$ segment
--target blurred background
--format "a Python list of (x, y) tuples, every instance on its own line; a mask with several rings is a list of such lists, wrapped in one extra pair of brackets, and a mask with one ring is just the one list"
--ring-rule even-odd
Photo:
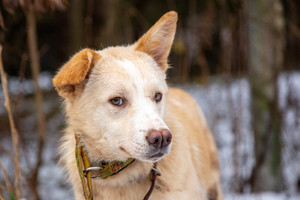
[[(58, 164), (57, 147), (65, 125), (62, 110), (61, 101), (53, 87), (51, 80), (56, 71), (75, 53), (85, 47), (100, 49), (113, 45), (132, 44), (166, 12), (172, 10), (178, 12), (179, 18), (177, 31), (169, 61), (172, 67), (168, 72), (169, 85), (183, 88), (195, 97), (205, 113), (218, 147), (221, 167), (221, 180), (226, 199), (273, 199), (300, 199), (300, 35), (300, 1), (294, 0), (157, 0), (85, 0), (0, 0), (0, 43), (3, 48), (2, 52), (0, 102), (0, 199), (73, 199), (71, 188), (66, 182), (65, 173)], [(7, 75), (7, 84), (4, 74), (4, 70)]]

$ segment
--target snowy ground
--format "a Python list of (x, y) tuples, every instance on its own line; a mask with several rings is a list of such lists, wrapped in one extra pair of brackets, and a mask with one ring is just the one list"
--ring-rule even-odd
[[(191, 85), (181, 86), (186, 90), (197, 100), (205, 115), (215, 137), (219, 150), (219, 154), (221, 166), (222, 186), (225, 193), (225, 199), (237, 199), (246, 200), (251, 199), (255, 200), (282, 199), (300, 199), (300, 195), (296, 193), (296, 182), (300, 175), (300, 89), (300, 73), (282, 73), (278, 81), (279, 97), (279, 104), (283, 114), (283, 159), (282, 166), (283, 168), (284, 184), (287, 189), (285, 193), (278, 194), (274, 193), (267, 193), (255, 195), (251, 194), (237, 195), (231, 195), (235, 183), (234, 176), (244, 179), (248, 177), (251, 170), (254, 164), (253, 151), (253, 142), (251, 125), (250, 102), (250, 86), (246, 79), (243, 79), (227, 82), (221, 79), (212, 80), (207, 86)], [(238, 167), (234, 170), (234, 152), (233, 148), (234, 144), (235, 136), (233, 132), (233, 128), (237, 128), (239, 135), (237, 151), (238, 153)], [(236, 123), (238, 126), (234, 127)]]
[(264, 192), (266, 193), (258, 194), (241, 194), (243, 195), (229, 194), (225, 195), (225, 200), (299, 200), (300, 198), (300, 196), (298, 195), (289, 196), (285, 194), (281, 193)]
[[(300, 73), (291, 73), (289, 74), (282, 74), (278, 82), (280, 102), (279, 102), (281, 109), (285, 111), (284, 116), (283, 140), (285, 145), (283, 153), (284, 157), (283, 166), (284, 179), (287, 190), (279, 194), (273, 193), (233, 195), (234, 175), (243, 178), (247, 177), (254, 163), (253, 156), (253, 141), (251, 129), (250, 102), (250, 94), (248, 82), (244, 79), (233, 81), (229, 83), (223, 81), (219, 78), (212, 79), (208, 86), (190, 85), (180, 86), (192, 94), (199, 103), (205, 113), (208, 122), (216, 139), (219, 150), (220, 160), (221, 164), (222, 184), (226, 200), (300, 200), (300, 196), (296, 194), (296, 181), (300, 176), (300, 91)], [(43, 200), (53, 200), (60, 199), (69, 200), (73, 199), (72, 193), (64, 178), (65, 174), (57, 164), (58, 157), (56, 151), (64, 120), (62, 113), (53, 111), (61, 110), (59, 100), (54, 92), (48, 92), (53, 89), (51, 83), (51, 76), (46, 73), (40, 77), (41, 86), (44, 91), (48, 91), (45, 100), (44, 107), (48, 117), (47, 128), (47, 141), (44, 153), (44, 162), (41, 169), (39, 190)], [(35, 144), (31, 142), (34, 138), (35, 125), (34, 108), (32, 97), (28, 98), (24, 98), (16, 104), (20, 113), (27, 113), (19, 116), (23, 119), (18, 122), (24, 137), (23, 139), (30, 143), (29, 147), (22, 152), (22, 168), (24, 172), (28, 173), (28, 163), (34, 163)], [(5, 152), (0, 154), (0, 158), (7, 169), (13, 169), (13, 164), (8, 156), (11, 145), (10, 139), (8, 131), (4, 132), (0, 132), (0, 151)], [(27, 96), (33, 94), (33, 87), (31, 81), (25, 81), (20, 85), (16, 79), (10, 79), (9, 83), (11, 92), (16, 99), (18, 93)], [(238, 168), (234, 170), (233, 161), (233, 144), (235, 137), (232, 130), (235, 123), (238, 123), (238, 128), (240, 135), (240, 139), (238, 147)], [(3, 93), (0, 88), (0, 116), (4, 116), (5, 112), (3, 105)], [(296, 104), (291, 105), (289, 99), (291, 96)], [(0, 184), (3, 183), (3, 177), (0, 172)]]

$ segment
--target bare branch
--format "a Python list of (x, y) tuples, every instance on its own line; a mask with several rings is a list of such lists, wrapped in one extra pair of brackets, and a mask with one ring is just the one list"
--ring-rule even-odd
[(19, 198), (23, 198), (23, 191), (21, 179), (21, 174), (19, 162), (19, 158), (18, 139), (18, 134), (14, 121), (10, 102), (10, 98), (7, 85), (7, 79), (6, 74), (4, 70), (2, 58), (2, 46), (0, 43), (0, 69), (2, 85), (4, 93), (5, 100), (4, 105), (6, 107), (8, 114), (11, 131), (11, 135), (13, 143), (14, 158), (15, 172), (14, 182), (17, 193)]
[(0, 159), (0, 168), (4, 177), (7, 189), (10, 191), (8, 192), (12, 192), (13, 191), (12, 184), (10, 180), (7, 172)]

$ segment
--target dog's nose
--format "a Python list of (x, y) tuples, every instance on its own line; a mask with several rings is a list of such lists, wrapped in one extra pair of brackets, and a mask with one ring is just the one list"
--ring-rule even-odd
[(166, 147), (167, 146), (171, 143), (172, 137), (172, 135), (169, 130), (165, 129), (162, 129), (161, 132), (163, 138), (162, 143), (162, 147)]
[(146, 138), (150, 146), (153, 146), (155, 148), (161, 148), (166, 147), (171, 143), (172, 137), (172, 136), (169, 130), (165, 129), (163, 129), (159, 131), (157, 130), (150, 130), (147, 135)]

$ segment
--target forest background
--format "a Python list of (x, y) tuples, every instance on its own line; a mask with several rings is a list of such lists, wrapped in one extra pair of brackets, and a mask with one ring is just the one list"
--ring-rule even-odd
[(169, 61), (172, 67), (168, 72), (168, 81), (170, 85), (184, 88), (194, 96), (203, 109), (218, 145), (222, 172), (222, 183), (226, 199), (232, 199), (234, 195), (250, 195), (250, 199), (258, 199), (251, 194), (271, 195), (271, 199), (299, 198), (300, 186), (300, 16), (300, 2), (296, 0), (156, 0), (85, 0), (0, 0), (1, 84), (0, 101), (0, 198), (53, 199), (73, 199), (72, 194), (64, 180), (64, 173), (57, 163), (57, 146), (65, 125), (59, 98), (51, 83), (51, 79), (58, 69), (75, 53), (83, 48), (103, 49), (108, 46), (134, 43), (165, 12), (172, 10), (178, 12), (179, 18), (177, 31)]

